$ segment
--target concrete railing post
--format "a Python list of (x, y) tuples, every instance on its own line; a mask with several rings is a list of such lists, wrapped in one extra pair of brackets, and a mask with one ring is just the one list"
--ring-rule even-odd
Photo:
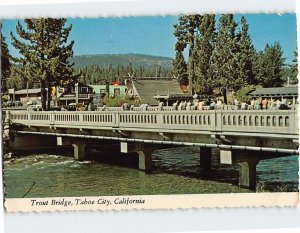
[(221, 110), (217, 110), (215, 111), (216, 119), (215, 130), (218, 131), (222, 131), (222, 112)]
[(117, 111), (113, 112), (112, 113), (112, 122), (115, 127), (119, 127), (120, 124), (119, 119), (119, 112)]
[(161, 112), (157, 114), (157, 122), (158, 126), (162, 126), (163, 124), (163, 113)]
[(55, 123), (55, 114), (53, 110), (50, 114), (50, 123), (54, 125)]
[(299, 124), (298, 119), (299, 121), (298, 116), (298, 109), (294, 109), (293, 113), (290, 114), (290, 123), (289, 127), (293, 129), (290, 130), (293, 131), (294, 134), (298, 134), (299, 132)]

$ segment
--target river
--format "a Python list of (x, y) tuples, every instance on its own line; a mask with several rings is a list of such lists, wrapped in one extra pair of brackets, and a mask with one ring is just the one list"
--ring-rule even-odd
[[(31, 197), (86, 196), (134, 195), (179, 194), (224, 193), (229, 193), (252, 192), (238, 187), (238, 173), (237, 166), (219, 165), (215, 155), (213, 160), (212, 169), (210, 173), (202, 171), (199, 165), (199, 148), (185, 147), (183, 148), (176, 148), (157, 151), (153, 154), (153, 168), (151, 173), (147, 174), (136, 169), (137, 165), (137, 156), (133, 157), (124, 157), (114, 160), (112, 156), (102, 157), (98, 155), (94, 156), (98, 160), (86, 161), (76, 161), (68, 154), (63, 155), (53, 154), (34, 154), (7, 159), (4, 162), (5, 194), (7, 198)], [(257, 166), (257, 178), (259, 185), (259, 191), (298, 191), (298, 156), (285, 157), (262, 161)]]

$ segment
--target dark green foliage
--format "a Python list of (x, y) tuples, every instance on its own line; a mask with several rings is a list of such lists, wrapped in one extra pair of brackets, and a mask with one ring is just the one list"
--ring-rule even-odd
[(272, 46), (271, 47), (268, 43), (264, 50), (257, 53), (255, 61), (255, 68), (256, 82), (264, 87), (277, 87), (282, 86), (285, 82), (285, 80), (281, 77), (283, 77), (284, 69), (284, 63), (285, 59), (282, 56), (283, 53), (281, 47), (278, 43), (276, 43)]
[[(7, 91), (7, 79), (9, 78), (10, 72), (10, 68), (11, 66), (10, 61), (10, 57), (9, 52), (5, 39), (2, 35), (2, 31), (1, 33), (1, 88), (2, 94), (6, 93)], [(2, 24), (1, 27), (2, 29)]]
[(179, 83), (182, 84), (187, 85), (189, 81), (187, 75), (187, 65), (184, 58), (183, 54), (184, 46), (182, 43), (178, 42), (177, 43), (175, 47), (176, 47), (176, 53), (175, 58), (173, 61), (173, 73), (176, 77)]
[[(240, 24), (236, 23), (232, 14), (222, 14), (219, 19), (217, 29), (215, 29), (215, 15), (209, 15), (179, 16), (179, 22), (175, 27), (174, 34), (177, 38), (177, 42), (175, 47), (176, 57), (173, 63), (173, 72), (180, 77), (188, 70), (189, 78), (189, 86), (201, 95), (223, 95), (225, 103), (227, 103), (227, 93), (231, 91), (235, 92), (245, 85), (261, 85), (265, 87), (274, 87), (283, 85), (289, 76), (291, 85), (297, 83), (297, 55), (296, 53), (293, 65), (284, 67), (284, 61), (281, 48), (278, 43), (273, 46), (267, 45), (264, 51), (256, 52), (249, 34), (249, 28), (247, 23), (245, 17), (241, 17)], [(187, 68), (183, 55), (183, 51), (189, 46), (189, 59)]]
[(135, 77), (169, 77), (169, 79), (172, 75), (171, 66), (172, 68), (172, 59), (165, 57), (159, 57), (147, 55), (133, 54), (111, 54), (113, 55), (103, 54), (104, 55), (98, 54), (100, 55), (89, 55), (75, 56), (71, 60), (75, 62), (74, 67), (76, 67), (76, 72), (82, 72), (80, 79), (82, 83), (89, 84), (105, 84), (107, 79), (109, 83), (116, 81), (124, 84), (125, 79), (128, 78), (128, 74), (132, 75)]
[[(128, 67), (131, 62), (132, 69), (139, 69), (140, 66), (146, 69), (153, 69), (156, 65), (160, 66), (164, 69), (170, 70), (172, 67), (172, 58), (167, 57), (155, 56), (139, 54), (97, 54), (95, 55), (85, 55), (75, 56), (69, 61), (74, 62), (74, 67), (83, 69), (82, 68), (93, 65), (96, 65), (100, 67), (108, 67), (110, 64), (115, 70), (119, 66), (123, 66), (123, 68)], [(130, 70), (126, 70), (127, 73)]]
[(171, 70), (169, 69), (163, 68), (159, 66), (158, 69), (154, 66), (150, 68), (146, 68), (140, 65), (137, 69), (129, 64), (126, 66), (120, 65), (113, 67), (112, 65), (108, 66), (90, 65), (83, 68), (76, 69), (76, 72), (81, 72), (80, 81), (85, 84), (91, 84), (89, 85), (98, 84), (104, 84), (113, 82), (118, 81), (116, 82), (124, 83), (126, 78), (128, 78), (128, 74), (133, 75), (138, 78), (141, 77), (155, 77), (157, 73), (157, 75), (162, 78), (167, 77), (171, 77)]
[[(21, 56), (13, 59), (16, 64), (13, 71), (20, 80), (24, 82), (36, 83), (40, 83), (42, 95), (42, 105), (44, 110), (50, 109), (51, 91), (51, 86), (73, 84), (77, 77), (73, 73), (73, 64), (67, 61), (73, 56), (73, 50), (72, 50), (74, 42), (72, 40), (69, 44), (67, 40), (72, 27), (65, 27), (66, 19), (40, 18), (42, 19), (28, 19), (24, 20), (26, 26), (25, 30), (19, 21), (16, 27), (16, 31), (20, 39), (16, 38), (11, 32), (12, 42), (13, 46), (18, 50)], [(48, 98), (48, 104), (45, 103)]]
[(289, 66), (290, 74), (288, 75), (289, 79), (289, 84), (296, 85), (294, 84), (298, 84), (298, 78), (297, 80), (298, 72), (298, 54), (297, 50), (295, 51), (294, 52), (294, 56), (293, 63)]
[(248, 102), (252, 99), (251, 98), (248, 94), (252, 91), (253, 91), (257, 88), (262, 86), (249, 85), (245, 85), (247, 86), (242, 87), (237, 91), (236, 96), (238, 101), (241, 102)]
[(125, 102), (129, 105), (128, 106), (134, 105), (136, 106), (139, 104), (137, 103), (133, 100), (125, 98), (121, 96), (112, 97), (108, 97), (107, 95), (103, 97), (102, 104), (107, 106), (108, 107), (120, 107), (123, 105), (121, 104)]
[(196, 38), (196, 42), (194, 54), (195, 54), (195, 75), (194, 86), (196, 92), (202, 95), (209, 95), (213, 94), (214, 75), (211, 64), (212, 64), (212, 57), (214, 48), (215, 36), (215, 15), (203, 15), (201, 23), (199, 27), (200, 34)]
[(253, 65), (256, 52), (252, 43), (252, 41), (248, 32), (248, 25), (244, 16), (241, 19), (241, 30), (237, 33), (236, 37), (237, 49), (235, 56), (236, 57), (235, 62), (237, 63), (236, 76), (237, 80), (236, 78), (234, 85), (234, 90), (238, 89), (242, 86), (246, 84), (254, 84), (256, 83), (253, 69)]
[(218, 34), (217, 32), (215, 47), (213, 52), (212, 67), (214, 75), (215, 84), (215, 88), (218, 89), (218, 92), (222, 93), (224, 97), (224, 102), (227, 103), (227, 97), (226, 95), (228, 90), (234, 90), (236, 84), (237, 78), (237, 58), (235, 55), (237, 52), (238, 47), (237, 46), (237, 41), (235, 36), (235, 32), (237, 24), (235, 22), (232, 14), (227, 14), (221, 16), (219, 20), (218, 29)]
[(177, 39), (176, 48), (175, 46), (176, 52), (182, 52), (187, 46), (187, 44), (189, 49), (188, 64), (188, 72), (189, 86), (189, 90), (190, 94), (194, 95), (194, 82), (195, 74), (194, 67), (195, 63), (194, 54), (195, 41), (195, 37), (199, 32), (199, 27), (201, 22), (202, 16), (197, 14), (193, 15), (180, 15), (178, 20), (178, 24), (174, 26), (174, 34)]

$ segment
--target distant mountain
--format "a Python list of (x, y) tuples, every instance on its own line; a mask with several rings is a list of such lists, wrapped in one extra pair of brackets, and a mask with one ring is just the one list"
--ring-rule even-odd
[(138, 68), (139, 66), (143, 66), (146, 68), (152, 68), (156, 65), (160, 66), (166, 69), (172, 69), (172, 58), (166, 57), (156, 56), (137, 54), (98, 54), (96, 55), (84, 55), (74, 56), (72, 60), (75, 64), (73, 65), (78, 68), (82, 68), (89, 65), (98, 65), (103, 67), (107, 67), (111, 64), (114, 67), (120, 65), (127, 66), (130, 62), (133, 67)]

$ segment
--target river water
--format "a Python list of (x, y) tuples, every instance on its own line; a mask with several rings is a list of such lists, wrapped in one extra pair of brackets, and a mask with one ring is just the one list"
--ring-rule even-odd
[[(185, 194), (247, 192), (252, 192), (238, 187), (238, 173), (237, 166), (220, 165), (214, 156), (211, 173), (203, 172), (199, 165), (199, 148), (183, 147), (156, 151), (153, 155), (153, 168), (151, 173), (147, 174), (136, 169), (137, 165), (137, 156), (131, 156), (124, 155), (115, 161), (114, 156), (102, 156), (96, 155), (92, 161), (76, 161), (68, 154), (63, 155), (45, 154), (33, 154), (4, 160), (4, 166), (5, 194), (7, 198), (31, 197), (88, 196), (129, 195), (181, 194)], [(298, 156), (285, 157), (262, 161), (257, 165), (257, 178), (259, 185), (259, 191), (298, 191)]]

